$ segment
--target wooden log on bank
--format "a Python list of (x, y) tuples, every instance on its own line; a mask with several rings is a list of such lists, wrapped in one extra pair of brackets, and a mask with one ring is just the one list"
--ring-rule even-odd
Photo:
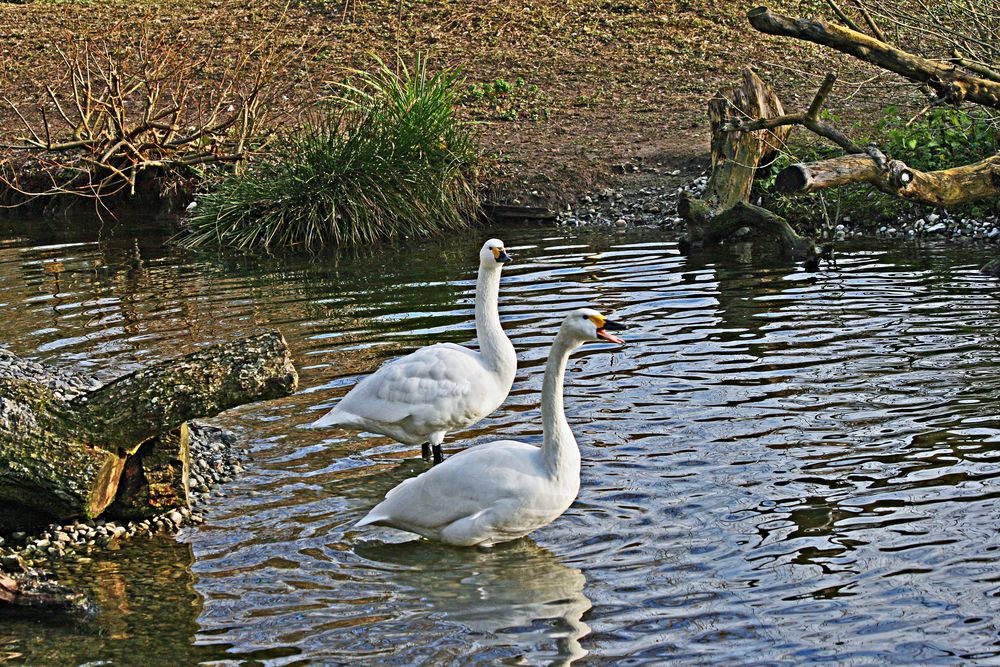
[(910, 167), (898, 160), (892, 160), (882, 167), (869, 154), (851, 154), (814, 162), (793, 164), (779, 172), (776, 178), (775, 187), (777, 191), (787, 194), (807, 193), (854, 183), (867, 183), (888, 194), (934, 206), (946, 207), (1000, 196), (1000, 155), (992, 156), (976, 163), (937, 171), (925, 172)]
[(782, 217), (748, 202), (754, 178), (758, 167), (766, 164), (785, 141), (790, 130), (788, 126), (750, 130), (740, 130), (747, 122), (785, 116), (782, 105), (773, 90), (747, 67), (743, 72), (741, 84), (733, 89), (719, 92), (708, 104), (712, 134), (711, 147), (712, 171), (702, 200), (683, 192), (678, 205), (678, 214), (687, 222), (687, 244), (692, 245), (713, 245), (733, 240), (771, 246), (768, 252), (799, 258), (808, 256), (813, 250), (813, 242), (798, 235)]
[(24, 506), (59, 520), (77, 517), (94, 518), (113, 501), (128, 460), (148, 440), (176, 430), (191, 418), (210, 416), (241, 404), (280, 397), (295, 390), (297, 375), (287, 345), (280, 333), (273, 332), (218, 345), (123, 376), (99, 388), (66, 400), (47, 387), (27, 380), (0, 380), (0, 508)]

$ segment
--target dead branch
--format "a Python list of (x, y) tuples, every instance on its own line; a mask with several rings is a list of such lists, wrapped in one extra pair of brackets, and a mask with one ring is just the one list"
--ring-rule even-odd
[(804, 126), (816, 134), (828, 139), (848, 152), (854, 153), (863, 152), (844, 133), (819, 118), (820, 111), (831, 91), (836, 80), (836, 74), (831, 72), (827, 74), (807, 111), (793, 114), (787, 114), (766, 118), (761, 118), (749, 121), (742, 117), (735, 117), (721, 127), (725, 131), (748, 132), (797, 125)]
[[(889, 41), (884, 33), (880, 28), (866, 8), (863, 3), (859, 2), (858, 0), (854, 0), (854, 4), (863, 18), (866, 24), (876, 38), (883, 42), (888, 43)], [(858, 29), (851, 26), (854, 30)]]
[[(35, 120), (17, 104), (5, 99), (26, 130), (26, 135), (0, 145), (8, 153), (0, 159), (0, 190), (18, 194), (13, 205), (44, 197), (102, 198), (121, 191), (135, 194), (138, 180), (147, 173), (179, 175), (194, 165), (237, 164), (265, 142), (273, 131), (296, 110), (289, 98), (299, 79), (288, 71), (304, 62), (309, 50), (304, 43), (290, 44), (282, 39), (281, 25), (272, 25), (233, 62), (216, 71), (217, 84), (203, 87), (199, 80), (210, 56), (193, 53), (186, 38), (146, 25), (121, 25), (101, 40), (79, 40), (67, 35), (63, 44), (52, 46), (66, 68), (66, 85), (62, 88), (50, 84), (42, 86)], [(44, 173), (19, 179), (17, 164), (33, 157)]]
[(793, 18), (775, 13), (766, 7), (758, 7), (748, 12), (748, 18), (752, 26), (759, 31), (771, 35), (790, 37), (826, 46), (901, 75), (912, 81), (928, 85), (940, 99), (950, 103), (958, 103), (965, 100), (995, 109), (1000, 109), (1000, 83), (984, 78), (969, 75), (957, 69), (952, 65), (920, 57), (852, 29), (817, 19)]
[(967, 58), (957, 49), (952, 49), (953, 62), (968, 70), (993, 81), (1000, 82), (1000, 73), (982, 63), (971, 60)]

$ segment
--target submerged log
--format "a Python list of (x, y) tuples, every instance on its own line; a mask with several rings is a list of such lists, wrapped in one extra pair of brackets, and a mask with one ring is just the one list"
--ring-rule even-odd
[[(274, 332), (218, 345), (123, 376), (99, 388), (65, 400), (52, 389), (26, 380), (0, 381), (0, 507), (24, 506), (44, 512), (54, 519), (98, 516), (114, 499), (128, 459), (149, 439), (177, 430), (189, 419), (213, 415), (243, 403), (275, 398), (293, 392), (298, 380), (286, 342), (279, 333)], [(183, 476), (183, 465), (163, 467), (162, 462), (151, 466), (168, 477)], [(172, 492), (187, 499), (184, 488)], [(164, 495), (147, 484), (147, 492)]]
[(783, 218), (767, 210), (749, 203), (749, 196), (757, 169), (767, 165), (775, 151), (784, 143), (790, 130), (788, 126), (767, 127), (753, 130), (742, 130), (748, 121), (764, 121), (785, 116), (783, 108), (774, 91), (747, 67), (743, 72), (741, 85), (719, 93), (708, 103), (712, 134), (711, 149), (712, 171), (702, 200), (685, 193), (678, 203), (678, 213), (687, 223), (687, 244), (692, 245), (710, 245), (736, 240), (769, 246), (769, 252), (798, 258), (809, 256), (813, 247), (812, 242), (798, 235)]
[(0, 613), (22, 615), (44, 616), (50, 619), (53, 612), (83, 615), (91, 615), (94, 611), (94, 606), (91, 600), (84, 594), (58, 584), (51, 576), (25, 566), (23, 561), (15, 556), (6, 556), (0, 567)]
[(814, 162), (793, 164), (777, 174), (775, 186), (778, 191), (786, 194), (807, 193), (854, 183), (867, 183), (888, 194), (934, 206), (951, 206), (1000, 196), (1000, 155), (990, 157), (974, 164), (929, 172), (914, 169), (897, 160), (890, 161), (883, 168), (869, 154), (852, 154)]

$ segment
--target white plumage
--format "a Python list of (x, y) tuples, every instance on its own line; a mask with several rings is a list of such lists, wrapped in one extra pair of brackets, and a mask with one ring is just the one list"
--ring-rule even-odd
[(510, 260), (500, 239), (490, 239), (481, 248), (476, 294), (475, 316), (480, 352), (449, 343), (427, 346), (387, 364), (360, 382), (326, 415), (313, 423), (312, 427), (339, 426), (382, 434), (408, 445), (422, 445), (425, 458), (433, 450), (435, 462), (442, 460), (441, 444), (448, 432), (470, 426), (497, 409), (508, 395), (516, 372), (516, 358), (514, 348), (501, 327), (498, 309), (498, 294), (502, 266)]
[(564, 321), (550, 351), (544, 375), (541, 408), (543, 427), (543, 445), (539, 447), (517, 441), (503, 440), (466, 449), (417, 477), (406, 480), (388, 492), (384, 500), (369, 512), (356, 526), (375, 524), (401, 529), (449, 544), (464, 546), (488, 546), (523, 536), (559, 517), (577, 497), (580, 481), (580, 453), (563, 411), (563, 382), (567, 361), (571, 352), (588, 340), (602, 339), (618, 343), (624, 342), (606, 330), (624, 329), (623, 325), (609, 321), (592, 309), (579, 309), (570, 313)]

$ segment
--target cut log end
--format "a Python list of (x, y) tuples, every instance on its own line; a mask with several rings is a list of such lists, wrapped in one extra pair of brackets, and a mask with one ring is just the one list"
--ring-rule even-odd
[(775, 188), (777, 192), (784, 194), (789, 194), (804, 191), (808, 185), (808, 172), (804, 165), (800, 163), (791, 165), (782, 170), (777, 174), (775, 182)]
[(85, 511), (85, 517), (90, 518), (96, 518), (114, 501), (119, 483), (126, 461), (126, 455), (111, 455), (97, 475), (93, 484)]

